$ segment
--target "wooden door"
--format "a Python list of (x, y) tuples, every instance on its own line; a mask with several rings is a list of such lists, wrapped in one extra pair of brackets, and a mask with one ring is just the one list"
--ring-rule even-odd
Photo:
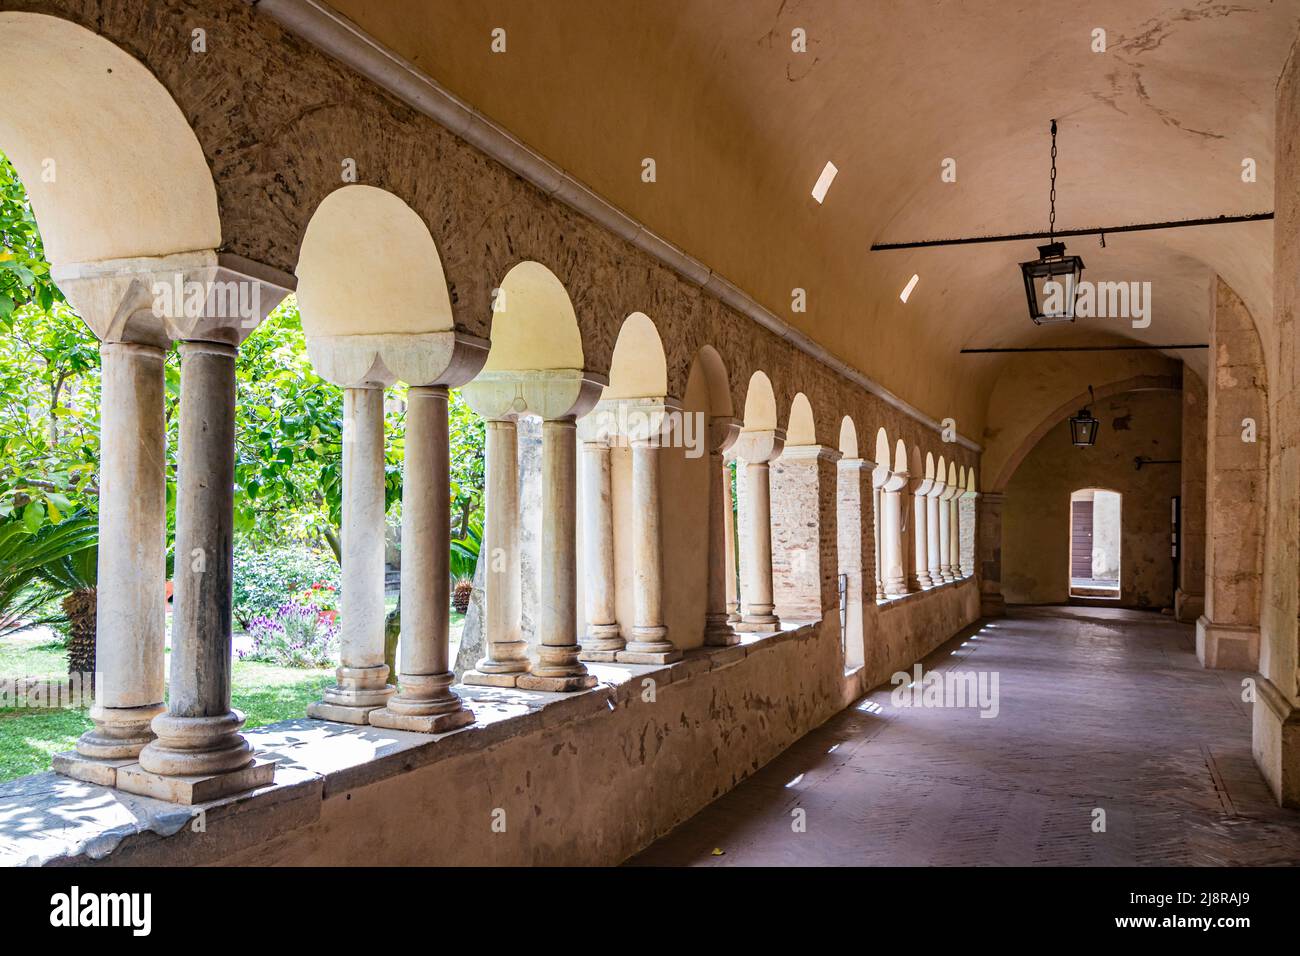
[(1093, 501), (1088, 500), (1072, 501), (1071, 546), (1070, 574), (1072, 579), (1092, 579)]

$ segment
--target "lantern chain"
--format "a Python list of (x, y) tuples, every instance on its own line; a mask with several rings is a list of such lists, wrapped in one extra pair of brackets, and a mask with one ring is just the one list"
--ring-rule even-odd
[(1056, 168), (1057, 148), (1056, 142), (1057, 130), (1057, 124), (1055, 118), (1051, 122), (1051, 162), (1049, 202), (1050, 206), (1049, 221), (1049, 242), (1054, 242), (1054, 231), (1056, 216), (1055, 210), (1056, 184), (1057, 172)]

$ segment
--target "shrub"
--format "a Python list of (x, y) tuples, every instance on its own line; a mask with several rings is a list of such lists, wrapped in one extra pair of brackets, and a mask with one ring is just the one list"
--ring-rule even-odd
[(290, 602), (280, 605), (272, 615), (258, 615), (251, 622), (249, 632), (253, 639), (253, 649), (240, 656), (285, 666), (303, 668), (328, 666), (333, 663), (338, 647), (337, 627), (314, 606)]
[(339, 565), (331, 553), (302, 547), (255, 550), (237, 545), (234, 557), (233, 614), (240, 627), (250, 629), (254, 618), (259, 616), (272, 617), (279, 607), (302, 592), (314, 588), (321, 590), (338, 587)]

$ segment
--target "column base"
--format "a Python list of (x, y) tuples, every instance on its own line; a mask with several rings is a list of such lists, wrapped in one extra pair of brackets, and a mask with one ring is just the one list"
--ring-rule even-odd
[(1257, 684), (1257, 700), (1252, 709), (1252, 750), (1256, 764), (1280, 806), (1300, 809), (1300, 708), (1295, 707), (1277, 687), (1265, 678), (1259, 677)]
[(94, 728), (82, 734), (75, 744), (76, 753), (88, 760), (117, 760), (127, 758), (135, 759), (144, 748), (156, 738), (151, 723), (158, 716), (166, 712), (165, 704), (160, 703), (136, 708), (104, 708), (95, 703), (90, 710), (90, 716), (94, 723)]
[(1216, 624), (1203, 615), (1196, 621), (1196, 651), (1198, 659), (1204, 668), (1244, 671), (1257, 670), (1259, 659), (1260, 632), (1257, 626)]
[(597, 662), (612, 662), (616, 660), (617, 653), (625, 648), (626, 644), (618, 624), (589, 625), (587, 636), (582, 639), (579, 660)]
[(1183, 623), (1194, 623), (1204, 614), (1205, 606), (1205, 594), (1190, 594), (1180, 588), (1175, 591), (1174, 618)]
[(589, 689), (596, 686), (597, 680), (594, 675), (583, 673), (584, 674), (551, 677), (528, 674), (519, 675), (515, 686), (522, 690), (553, 692), (572, 692)]
[(927, 589), (933, 586), (933, 582), (928, 572), (918, 572), (915, 576), (911, 584), (915, 590)]
[(269, 785), (274, 781), (275, 762), (265, 758), (256, 758), (245, 767), (229, 772), (188, 775), (165, 775), (148, 771), (138, 764), (131, 764), (118, 770), (116, 787), (123, 791), (179, 804), (190, 805), (208, 802)]
[(741, 639), (730, 622), (725, 619), (710, 621), (706, 619), (703, 642), (705, 646), (714, 647), (723, 647), (737, 645)]
[(617, 657), (618, 663), (649, 664), (667, 664), (681, 660), (683, 656), (682, 651), (674, 647), (670, 650), (656, 650), (646, 651), (634, 649), (635, 644), (629, 644), (628, 649), (620, 652)]
[(519, 678), (527, 675), (527, 670), (500, 673), (494, 672), (484, 672), (476, 668), (462, 674), (461, 683), (473, 686), (515, 687)]
[(729, 607), (727, 614), (727, 623), (733, 625), (739, 623), (741, 620), (741, 616), (738, 609), (738, 606), (734, 607)]
[(1006, 604), (1004, 596), (999, 592), (981, 593), (981, 600), (980, 615), (987, 618), (1002, 617), (1006, 615)]
[(760, 617), (745, 616), (739, 623), (734, 626), (734, 630), (741, 633), (774, 633), (780, 630), (780, 620), (774, 615), (767, 615)]
[(369, 712), (369, 724), (380, 728), (432, 734), (448, 733), (474, 723), (475, 719), (473, 712), (462, 707), (455, 710), (439, 714), (403, 714), (386, 707)]
[(90, 758), (74, 750), (55, 754), (52, 759), (51, 769), (56, 773), (78, 780), (111, 788), (117, 787), (117, 773), (123, 767), (134, 765), (138, 762), (138, 757), (110, 758)]
[(397, 691), (396, 687), (387, 683), (389, 672), (387, 665), (382, 664), (368, 667), (350, 667), (340, 666), (336, 671), (336, 686), (325, 689), (321, 700), (307, 706), (307, 716), (312, 718), (362, 725), (368, 724), (368, 717), (371, 712), (385, 706)]

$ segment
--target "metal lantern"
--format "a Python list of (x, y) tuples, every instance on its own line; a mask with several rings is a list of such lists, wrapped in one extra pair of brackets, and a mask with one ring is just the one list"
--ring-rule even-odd
[(1050, 127), (1052, 140), (1049, 203), (1049, 243), (1038, 247), (1039, 259), (1020, 264), (1022, 271), (1030, 316), (1035, 325), (1075, 321), (1076, 301), (1081, 288), (1080, 282), (1084, 264), (1080, 257), (1066, 255), (1065, 244), (1055, 240), (1056, 156), (1057, 122), (1053, 119)]
[[(1084, 407), (1074, 416), (1069, 419), (1072, 442), (1075, 447), (1090, 447), (1095, 445), (1099, 426), (1098, 420), (1092, 416), (1089, 407)], [(1089, 386), (1090, 404), (1095, 400), (1091, 386)]]
[(1035, 324), (1075, 321), (1075, 309), (1084, 264), (1080, 256), (1065, 256), (1065, 245), (1059, 241), (1038, 247), (1039, 259), (1020, 264), (1022, 271), (1030, 316)]

